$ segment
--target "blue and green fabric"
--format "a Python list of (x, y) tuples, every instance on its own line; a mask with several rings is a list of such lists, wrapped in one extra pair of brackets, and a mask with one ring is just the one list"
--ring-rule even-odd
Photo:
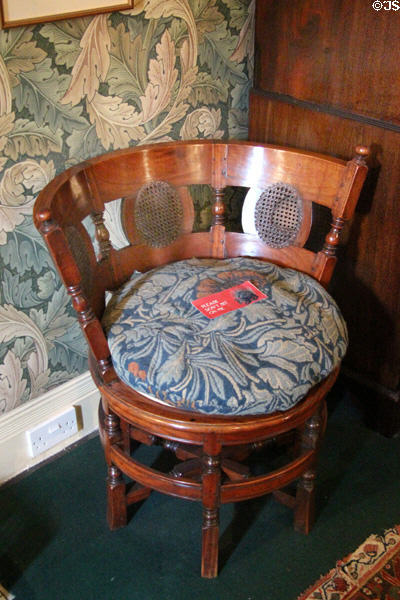
[[(137, 272), (115, 293), (107, 306), (103, 321), (115, 369), (122, 381), (150, 398), (178, 408), (211, 414), (234, 415), (266, 414), (289, 409), (301, 400), (310, 388), (326, 377), (341, 361), (347, 349), (347, 328), (337, 305), (325, 289), (311, 277), (291, 269), (285, 269), (264, 261), (240, 257), (226, 260), (193, 259), (176, 262), (142, 273)], [(211, 320), (194, 307), (192, 301), (237, 285), (249, 280), (267, 297)]]

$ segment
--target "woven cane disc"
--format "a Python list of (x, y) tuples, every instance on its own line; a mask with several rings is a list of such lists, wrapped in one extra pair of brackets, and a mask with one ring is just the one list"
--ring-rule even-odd
[(149, 245), (153, 247), (163, 247), (168, 245), (178, 238), (182, 232), (183, 220), (183, 210), (182, 203), (177, 190), (166, 182), (160, 181), (156, 181), (143, 185), (138, 192), (135, 204), (134, 213), (136, 228), (142, 239)]
[(92, 263), (90, 259), (90, 255), (88, 250), (91, 246), (90, 239), (86, 244), (84, 239), (87, 235), (83, 227), (80, 226), (80, 231), (74, 225), (70, 225), (64, 228), (64, 233), (67, 239), (69, 248), (72, 254), (81, 275), (81, 287), (87, 296), (92, 288), (93, 281), (92, 278)]
[(291, 245), (295, 242), (301, 228), (303, 215), (302, 201), (298, 192), (294, 187), (284, 183), (276, 183), (266, 188), (257, 201), (255, 208), (255, 226), (257, 233), (263, 242), (271, 247), (280, 248)]

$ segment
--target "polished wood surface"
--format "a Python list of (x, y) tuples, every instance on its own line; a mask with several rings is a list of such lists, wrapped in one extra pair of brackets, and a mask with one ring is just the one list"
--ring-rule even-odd
[(255, 87), (251, 95), (249, 138), (257, 141), (298, 146), (317, 152), (330, 152), (339, 157), (346, 157), (354, 144), (361, 143), (371, 148), (369, 176), (355, 215), (350, 239), (331, 289), (342, 308), (349, 327), (350, 345), (345, 362), (346, 370), (352, 380), (362, 384), (361, 393), (370, 421), (382, 432), (391, 435), (400, 429), (400, 369), (400, 321), (399, 317), (400, 265), (398, 259), (398, 225), (400, 221), (400, 134), (398, 86), (400, 77), (400, 49), (397, 41), (400, 36), (400, 23), (397, 12), (388, 10), (375, 11), (370, 3), (359, 0), (323, 0), (319, 3), (308, 0), (257, 0), (256, 23), (256, 68)]
[(388, 122), (399, 125), (399, 108), (398, 91), (400, 84), (399, 63), (400, 59), (399, 36), (399, 11), (387, 10), (388, 2), (379, 12), (373, 9), (372, 2), (360, 0), (257, 0), (256, 17), (256, 51), (255, 88), (276, 92), (294, 98)]
[[(243, 500), (274, 492), (277, 499), (294, 510), (294, 527), (305, 534), (311, 529), (314, 516), (315, 474), (317, 454), (326, 423), (325, 397), (337, 378), (338, 367), (290, 410), (264, 415), (235, 417), (180, 410), (151, 400), (135, 391), (120, 380), (114, 371), (107, 340), (101, 324), (106, 292), (117, 288), (128, 279), (134, 270), (144, 271), (169, 262), (192, 257), (222, 258), (236, 256), (255, 257), (306, 272), (326, 286), (331, 279), (344, 224), (352, 218), (357, 200), (367, 172), (365, 161), (369, 149), (357, 145), (354, 158), (348, 161), (316, 153), (251, 142), (192, 141), (177, 142), (132, 148), (91, 159), (56, 177), (38, 196), (34, 209), (34, 221), (45, 240), (72, 302), (89, 347), (90, 370), (101, 395), (99, 414), (100, 433), (108, 466), (107, 491), (108, 504), (107, 517), (111, 530), (126, 525), (128, 506), (145, 498), (154, 490), (202, 503), (203, 512), (202, 535), (202, 576), (212, 578), (218, 573), (219, 508), (221, 503)], [(142, 239), (137, 227), (125, 226), (130, 240), (124, 248), (114, 249), (104, 214), (105, 205), (113, 200), (129, 198), (122, 211), (122, 221), (127, 222), (136, 209), (137, 191), (153, 179), (181, 188), (193, 183), (210, 185), (214, 188), (213, 223), (209, 232), (188, 232), (192, 202), (189, 191), (179, 193), (180, 201), (188, 207), (181, 211), (182, 226), (175, 239), (160, 247)], [(304, 210), (305, 224), (291, 246), (270, 248), (255, 234), (234, 233), (225, 231), (224, 187), (233, 186), (247, 187), (253, 184), (263, 187), (278, 182), (287, 181), (301, 191), (305, 204)], [(291, 447), (286, 464), (261, 474), (252, 474), (244, 461), (254, 451), (277, 441)], [(178, 462), (170, 472), (164, 472), (139, 462), (131, 451), (134, 442), (146, 445), (157, 444), (174, 453)], [(301, 247), (310, 228), (310, 202), (329, 210), (331, 219), (319, 248), (315, 250)], [(92, 223), (98, 248), (96, 253), (90, 236), (83, 225), (89, 217)], [(289, 494), (283, 488), (295, 483), (295, 492)], [(128, 488), (126, 478), (133, 481)]]

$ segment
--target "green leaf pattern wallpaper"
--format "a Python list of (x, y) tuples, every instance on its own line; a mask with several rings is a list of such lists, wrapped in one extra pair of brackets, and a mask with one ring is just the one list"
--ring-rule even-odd
[(246, 138), (247, 131), (248, 95), (252, 77), (254, 0), (138, 0), (132, 10), (0, 31), (0, 259), (1, 275), (0, 300), (0, 414), (10, 411), (87, 370), (85, 342), (44, 244), (32, 223), (32, 209), (37, 194), (58, 172), (89, 157), (127, 146), (178, 139), (207, 138)]

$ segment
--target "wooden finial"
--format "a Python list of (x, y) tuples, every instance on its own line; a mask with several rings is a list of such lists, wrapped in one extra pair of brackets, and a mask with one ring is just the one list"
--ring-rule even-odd
[(369, 147), (360, 145), (357, 145), (355, 149), (356, 155), (355, 159), (357, 163), (361, 164), (365, 164), (366, 158), (370, 155), (370, 151)]

